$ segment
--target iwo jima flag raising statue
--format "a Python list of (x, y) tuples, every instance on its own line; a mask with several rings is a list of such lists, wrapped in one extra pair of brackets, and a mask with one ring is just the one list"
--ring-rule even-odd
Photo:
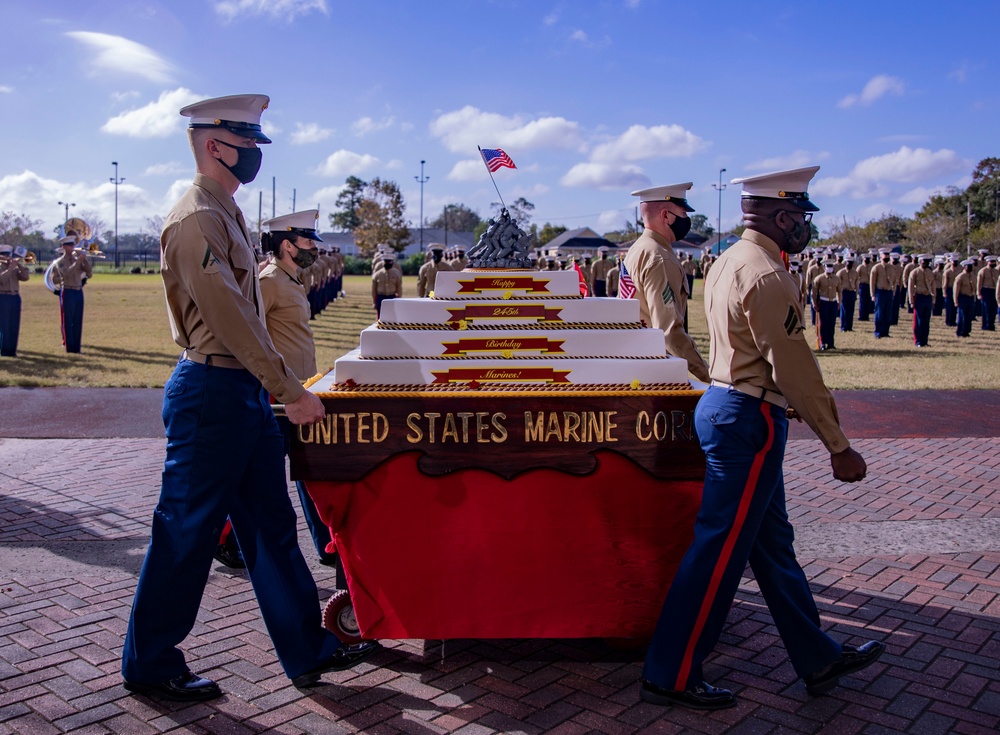
[(530, 269), (531, 265), (528, 254), (531, 248), (531, 236), (524, 232), (510, 216), (492, 174), (501, 167), (517, 168), (511, 158), (501, 149), (484, 149), (480, 147), (479, 150), (501, 202), (501, 212), (489, 220), (487, 228), (478, 241), (467, 253), (472, 267), (482, 269)]

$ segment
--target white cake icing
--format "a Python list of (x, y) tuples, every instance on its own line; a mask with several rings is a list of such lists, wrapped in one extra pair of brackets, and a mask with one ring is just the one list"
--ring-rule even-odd
[(580, 298), (579, 277), (575, 270), (563, 271), (521, 271), (513, 270), (503, 271), (465, 270), (461, 271), (441, 271), (437, 273), (433, 293), (435, 299), (457, 299), (511, 297), (555, 297)]
[(498, 385), (549, 386), (626, 386), (688, 383), (686, 361), (667, 356), (662, 330), (645, 328), (639, 320), (639, 301), (579, 296), (579, 277), (576, 271), (481, 271), (439, 271), (431, 299), (392, 299), (383, 302), (380, 322), (362, 331), (360, 347), (337, 360), (333, 377), (312, 385), (312, 390), (321, 391), (335, 385), (466, 387)]

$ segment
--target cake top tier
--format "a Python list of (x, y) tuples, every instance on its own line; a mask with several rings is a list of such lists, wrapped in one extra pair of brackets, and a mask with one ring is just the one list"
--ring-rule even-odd
[(580, 298), (579, 275), (575, 270), (559, 271), (515, 270), (472, 270), (459, 271), (440, 271), (436, 274), (433, 295), (434, 299), (470, 299), (495, 298), (510, 299), (518, 298), (549, 299)]

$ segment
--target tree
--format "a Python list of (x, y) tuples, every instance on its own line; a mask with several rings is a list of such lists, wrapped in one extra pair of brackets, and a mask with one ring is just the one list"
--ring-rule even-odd
[(545, 223), (538, 235), (538, 244), (543, 246), (568, 230), (565, 226), (557, 225), (553, 225), (549, 223)]
[(1000, 158), (993, 157), (980, 160), (972, 174), (972, 182), (966, 190), (966, 200), (969, 205), (973, 221), (976, 226), (997, 222), (1000, 214)]
[(428, 226), (434, 228), (442, 228), (452, 231), (473, 232), (480, 223), (481, 219), (477, 212), (462, 204), (452, 204), (445, 205), (441, 214), (429, 222)]
[(922, 252), (935, 253), (948, 252), (956, 249), (957, 245), (963, 240), (966, 232), (966, 217), (957, 217), (941, 214), (915, 219), (909, 223), (906, 230), (906, 237)]
[[(519, 197), (510, 204), (507, 208), (509, 215), (521, 228), (527, 232), (529, 230), (533, 212), (535, 205), (527, 200), (523, 197)], [(500, 202), (494, 202), (490, 205), (499, 212), (499, 208), (502, 206)]]
[(23, 246), (28, 250), (34, 252), (39, 259), (45, 259), (55, 248), (55, 241), (47, 238), (39, 228), (42, 220), (36, 220), (25, 214), (16, 214), (11, 211), (5, 211), (0, 214), (0, 242), (14, 246)]
[(380, 243), (387, 245), (398, 253), (405, 249), (410, 242), (410, 231), (404, 216), (405, 207), (398, 185), (392, 181), (376, 178), (365, 185), (362, 196), (356, 207), (357, 223), (353, 230), (357, 247), (362, 256), (371, 257)]
[(631, 242), (638, 238), (640, 231), (634, 222), (626, 221), (624, 227), (620, 230), (612, 231), (604, 233), (603, 237), (608, 240), (615, 243)]
[(335, 203), (339, 209), (328, 216), (332, 227), (341, 231), (353, 232), (359, 224), (358, 208), (363, 197), (365, 188), (368, 184), (356, 176), (349, 176), (346, 180), (346, 186), (339, 195)]
[(709, 238), (714, 234), (714, 229), (708, 222), (707, 216), (702, 214), (695, 214), (690, 217), (691, 221), (691, 230), (694, 232), (700, 233)]

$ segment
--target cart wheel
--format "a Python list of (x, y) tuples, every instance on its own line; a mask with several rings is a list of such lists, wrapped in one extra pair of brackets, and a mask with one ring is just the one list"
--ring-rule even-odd
[(339, 590), (333, 594), (324, 607), (322, 620), (324, 627), (332, 632), (345, 644), (360, 643), (362, 639), (350, 596), (348, 590)]

